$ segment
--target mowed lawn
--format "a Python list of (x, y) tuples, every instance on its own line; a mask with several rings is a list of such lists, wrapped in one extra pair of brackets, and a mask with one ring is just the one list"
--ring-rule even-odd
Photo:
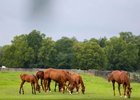
[[(112, 85), (113, 84), (109, 83), (106, 79), (100, 77), (94, 76), (91, 74), (86, 73), (81, 75), (83, 78), (85, 84), (86, 90), (84, 96), (81, 92), (78, 94), (77, 95), (75, 91), (71, 96), (67, 91), (63, 94), (58, 92), (59, 91), (55, 92), (53, 91), (54, 87), (54, 82), (51, 83), (51, 86), (52, 92), (50, 92), (44, 93), (41, 89), (41, 93), (36, 92), (38, 93), (36, 95), (32, 95), (31, 90), (31, 86), (29, 83), (25, 83), (24, 86), (24, 90), (25, 94), (24, 95), (20, 95), (19, 92), (20, 83), (21, 81), (19, 75), (22, 73), (30, 73), (34, 74), (37, 72), (13, 72), (15, 71), (11, 72), (0, 72), (0, 100), (127, 100), (123, 97), (119, 97), (118, 93), (117, 84), (116, 85), (116, 96), (113, 96)], [(129, 100), (140, 100), (140, 83), (131, 83), (132, 91), (131, 99)], [(122, 89), (122, 86), (121, 87)]]

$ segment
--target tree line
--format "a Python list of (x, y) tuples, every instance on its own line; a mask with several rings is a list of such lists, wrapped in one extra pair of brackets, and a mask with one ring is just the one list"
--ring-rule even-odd
[(74, 36), (73, 38), (63, 37), (55, 42), (51, 37), (46, 37), (45, 34), (41, 33), (40, 31), (34, 30), (28, 34), (24, 34), (17, 36), (14, 37), (10, 45), (5, 45), (1, 47), (0, 48), (0, 63), (1, 67), (2, 65), (13, 68), (46, 68), (51, 67), (55, 68), (68, 69), (83, 69), (87, 70), (88, 69), (109, 70), (116, 70), (114, 69), (122, 70), (135, 71), (140, 69), (139, 64), (140, 66), (140, 35), (138, 36), (133, 35), (132, 32), (121, 32), (118, 37), (114, 36), (108, 39), (105, 37), (98, 39), (94, 38), (88, 39), (90, 40), (78, 41)]

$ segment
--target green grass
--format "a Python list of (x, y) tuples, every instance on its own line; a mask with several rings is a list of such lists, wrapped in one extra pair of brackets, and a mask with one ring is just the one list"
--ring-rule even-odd
[[(113, 96), (112, 86), (113, 85), (106, 80), (106, 79), (99, 77), (94, 76), (90, 74), (82, 74), (83, 79), (86, 87), (86, 90), (84, 95), (80, 92), (81, 93), (77, 94), (75, 92), (71, 95), (70, 96), (68, 92), (66, 92), (64, 94), (57, 92), (55, 92), (53, 91), (54, 87), (54, 83), (52, 82), (51, 86), (52, 92), (43, 93), (45, 92), (41, 91), (41, 93), (37, 93), (36, 95), (32, 95), (31, 90), (31, 86), (29, 83), (25, 83), (24, 86), (25, 95), (21, 95), (18, 93), (21, 80), (20, 81), (19, 75), (24, 72), (0, 72), (0, 100), (36, 100), (57, 100), (55, 99), (62, 100), (127, 100), (123, 97), (119, 97), (117, 87), (117, 83), (116, 86), (116, 96)], [(132, 89), (133, 87), (131, 98), (130, 100), (140, 100), (140, 84), (138, 83), (131, 83)], [(27, 73), (35, 73), (33, 72), (25, 72)], [(122, 89), (121, 91), (123, 91)]]

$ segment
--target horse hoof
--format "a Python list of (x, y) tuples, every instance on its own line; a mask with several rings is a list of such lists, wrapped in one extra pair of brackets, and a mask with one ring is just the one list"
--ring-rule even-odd
[(124, 98), (127, 98), (127, 96), (124, 96)]

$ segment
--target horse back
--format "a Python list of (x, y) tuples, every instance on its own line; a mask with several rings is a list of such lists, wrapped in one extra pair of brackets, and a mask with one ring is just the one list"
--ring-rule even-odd
[(120, 79), (122, 83), (124, 83), (129, 84), (130, 82), (130, 80), (128, 72), (124, 71), (123, 71), (120, 76)]
[(112, 71), (112, 72), (109, 77), (108, 80), (110, 81), (114, 81), (119, 82), (120, 77), (121, 73), (120, 71), (116, 70), (117, 71)]
[(20, 74), (20, 77), (22, 81), (31, 82), (35, 82), (35, 78), (34, 75), (26, 74)]

